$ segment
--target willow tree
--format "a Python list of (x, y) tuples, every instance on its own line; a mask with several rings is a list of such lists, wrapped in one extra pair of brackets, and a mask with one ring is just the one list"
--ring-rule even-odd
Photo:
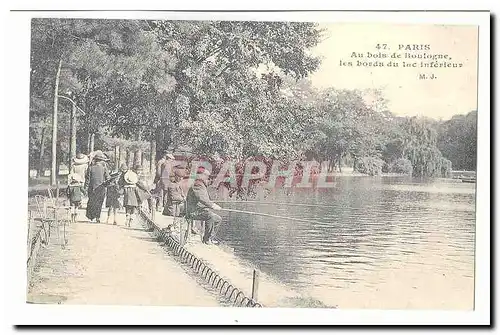
[(436, 129), (438, 123), (432, 120), (420, 117), (405, 118), (402, 122), (403, 135), (402, 146), (403, 158), (407, 158), (412, 163), (413, 169), (413, 175), (421, 177), (449, 177), (451, 173), (451, 162), (443, 156), (437, 146), (438, 133)]

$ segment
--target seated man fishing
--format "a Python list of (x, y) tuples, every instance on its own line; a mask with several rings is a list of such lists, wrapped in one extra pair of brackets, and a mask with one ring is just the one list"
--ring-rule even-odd
[(205, 244), (217, 244), (217, 242), (212, 240), (212, 235), (214, 231), (214, 227), (218, 227), (222, 221), (221, 217), (213, 212), (213, 210), (221, 210), (220, 206), (210, 200), (207, 188), (210, 171), (202, 167), (200, 167), (197, 172), (196, 179), (188, 191), (186, 199), (186, 219), (200, 220), (205, 222), (205, 229), (202, 241)]

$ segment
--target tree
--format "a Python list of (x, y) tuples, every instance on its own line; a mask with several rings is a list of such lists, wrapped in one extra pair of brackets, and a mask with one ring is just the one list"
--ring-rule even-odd
[(476, 170), (477, 150), (477, 111), (473, 111), (466, 115), (456, 115), (449, 120), (441, 123), (439, 129), (438, 147), (443, 154), (452, 162), (454, 168), (458, 170)]
[(385, 129), (391, 116), (383, 109), (378, 110), (365, 101), (365, 93), (357, 90), (341, 90), (329, 89), (321, 92), (316, 108), (317, 110), (315, 122), (310, 125), (310, 132), (315, 139), (312, 149), (320, 161), (326, 160), (330, 162), (330, 171), (336, 167), (341, 168), (342, 160), (349, 154), (355, 161), (364, 157), (379, 157), (385, 138)]
[[(124, 112), (129, 116), (133, 111), (134, 120), (142, 122), (141, 116), (146, 115), (140, 109), (140, 105), (131, 106), (126, 110), (121, 109), (120, 101), (126, 101), (127, 97), (119, 93), (154, 87), (155, 92), (161, 94), (173, 88), (173, 78), (167, 73), (172, 66), (173, 58), (160, 48), (147, 22), (131, 20), (35, 19), (32, 26), (32, 96), (52, 96), (53, 100), (52, 172), (51, 182), (55, 181), (58, 103), (60, 92), (72, 91), (75, 99), (85, 112), (84, 121), (88, 139), (93, 138), (103, 124), (106, 125), (111, 112)], [(46, 94), (51, 86), (52, 94)]]
[(451, 162), (444, 158), (437, 146), (438, 131), (436, 130), (437, 122), (424, 118), (413, 117), (403, 119), (402, 126), (404, 133), (402, 141), (402, 147), (403, 157), (411, 161), (413, 168), (413, 175), (420, 177), (435, 177), (448, 176), (451, 172)]
[[(158, 152), (173, 142), (173, 138), (177, 136), (176, 128), (182, 125), (184, 135), (192, 122), (194, 127), (204, 127), (203, 120), (208, 115), (218, 114), (226, 123), (233, 122), (229, 129), (240, 129), (247, 128), (246, 123), (252, 123), (249, 119), (258, 108), (267, 108), (261, 99), (269, 100), (273, 97), (264, 92), (266, 85), (259, 76), (258, 67), (267, 65), (277, 71), (299, 78), (305, 77), (317, 68), (320, 60), (308, 54), (307, 50), (319, 42), (321, 33), (316, 24), (309, 23), (277, 22), (191, 21), (154, 21), (152, 25), (165, 50), (175, 55), (178, 60), (173, 73), (177, 83), (175, 93), (181, 100), (172, 99), (168, 108), (171, 115), (182, 105), (182, 113), (177, 113), (173, 120), (161, 119), (159, 123), (159, 133), (169, 135), (157, 148)], [(199, 150), (207, 150), (207, 143), (203, 143)], [(241, 148), (235, 151), (230, 153), (237, 155), (243, 152)], [(230, 120), (225, 117), (229, 109), (232, 114)], [(208, 132), (204, 136), (213, 134)]]

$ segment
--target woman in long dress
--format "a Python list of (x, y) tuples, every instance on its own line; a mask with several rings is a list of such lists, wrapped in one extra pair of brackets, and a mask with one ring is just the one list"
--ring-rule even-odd
[(85, 183), (88, 195), (88, 201), (86, 211), (86, 217), (92, 222), (94, 219), (99, 224), (103, 204), (106, 193), (106, 186), (105, 182), (109, 179), (109, 173), (105, 161), (109, 160), (103, 153), (99, 152), (93, 157), (91, 165), (88, 169)]

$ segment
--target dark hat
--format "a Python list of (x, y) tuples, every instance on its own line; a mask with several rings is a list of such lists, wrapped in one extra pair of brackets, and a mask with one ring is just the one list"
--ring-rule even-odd
[(103, 151), (98, 151), (93, 158), (93, 159), (106, 161), (109, 160), (107, 156), (103, 153), (101, 152)]

